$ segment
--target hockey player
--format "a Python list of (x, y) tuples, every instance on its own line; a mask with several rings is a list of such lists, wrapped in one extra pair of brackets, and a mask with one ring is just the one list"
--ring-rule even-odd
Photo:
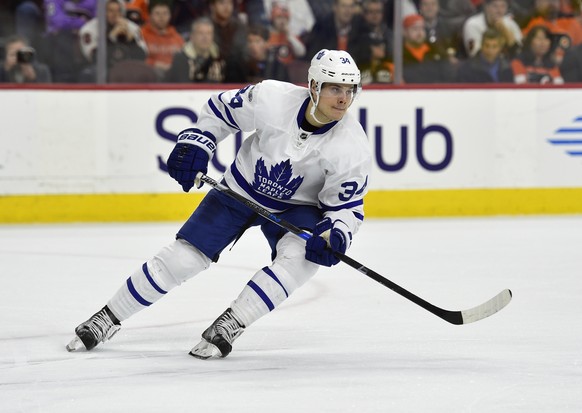
[(308, 88), (271, 80), (214, 95), (208, 100), (195, 127), (181, 131), (167, 162), (169, 173), (187, 193), (193, 186), (201, 187), (196, 175), (206, 172), (218, 142), (236, 131), (256, 131), (243, 142), (233, 163), (224, 175), (223, 182), (234, 191), (266, 208), (300, 228), (312, 231), (313, 235), (307, 242), (259, 216), (243, 205), (215, 189), (211, 189), (178, 233), (176, 239), (133, 273), (103, 308), (75, 329), (76, 336), (67, 346), (67, 350), (90, 349), (111, 338), (119, 329), (121, 322), (160, 299), (170, 290), (216, 262), (222, 250), (251, 226), (260, 226), (272, 249), (272, 263), (257, 271), (228, 309), (203, 332), (201, 340), (189, 353), (196, 358), (226, 357), (231, 351), (233, 342), (246, 328), (281, 304), (289, 295), (314, 275), (320, 265), (331, 266), (339, 262), (334, 253), (347, 251), (363, 219), (363, 198), (366, 193), (371, 163), (371, 155), (366, 136), (359, 122), (347, 111), (360, 90), (360, 72), (348, 52), (323, 49), (313, 57), (308, 73)]

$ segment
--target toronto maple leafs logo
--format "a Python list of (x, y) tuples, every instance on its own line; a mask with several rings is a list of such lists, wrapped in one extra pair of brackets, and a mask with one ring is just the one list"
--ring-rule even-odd
[(270, 171), (268, 171), (262, 158), (260, 158), (256, 163), (254, 180), (252, 184), (253, 189), (258, 192), (273, 198), (284, 200), (290, 199), (295, 193), (302, 183), (304, 178), (300, 176), (292, 178), (293, 169), (289, 158), (284, 161), (271, 167)]

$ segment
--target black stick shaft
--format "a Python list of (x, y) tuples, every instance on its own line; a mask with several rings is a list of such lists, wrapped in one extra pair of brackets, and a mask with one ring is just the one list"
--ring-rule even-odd
[[(386, 278), (357, 261), (342, 253), (336, 252), (334, 254), (338, 259), (372, 279), (444, 320), (452, 324), (459, 325), (464, 324), (463, 315), (463, 311), (451, 311), (440, 308), (428, 302)], [(235, 192), (226, 186), (203, 174), (199, 174), (198, 179), (203, 182), (208, 184), (217, 190), (240, 202), (261, 216), (305, 240), (309, 239), (312, 235), (291, 223), (280, 218), (263, 207)]]

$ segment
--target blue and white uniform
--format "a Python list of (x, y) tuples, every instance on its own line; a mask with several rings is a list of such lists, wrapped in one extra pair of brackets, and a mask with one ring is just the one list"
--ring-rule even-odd
[(226, 172), (223, 181), (233, 191), (275, 213), (282, 219), (304, 230), (312, 230), (313, 235), (306, 240), (287, 231), (221, 191), (212, 188), (178, 232), (175, 240), (134, 271), (103, 309), (75, 329), (76, 336), (66, 347), (71, 352), (83, 347), (89, 350), (112, 337), (119, 328), (121, 322), (156, 302), (172, 289), (209, 267), (229, 244), (236, 241), (250, 226), (260, 226), (272, 250), (272, 262), (256, 272), (230, 306), (202, 334), (200, 342), (188, 353), (196, 358), (226, 357), (231, 351), (234, 340), (256, 320), (273, 310), (316, 273), (319, 267), (335, 265), (350, 245), (364, 218), (363, 200), (367, 190), (371, 164), (371, 153), (365, 132), (356, 119), (345, 110), (361, 90), (361, 74), (352, 57), (344, 51), (322, 49), (312, 58), (308, 73), (308, 88), (271, 80), (213, 95), (204, 106), (196, 126), (179, 132), (176, 145), (168, 159), (168, 173), (188, 192), (197, 182), (200, 173), (206, 173), (209, 161), (222, 140), (239, 131), (251, 133), (237, 153), (235, 160)]
[[(237, 131), (253, 132), (243, 143), (235, 160), (224, 175), (224, 181), (234, 191), (276, 213), (296, 226), (310, 230), (324, 217), (328, 217), (345, 233), (349, 243), (363, 221), (363, 198), (367, 191), (371, 160), (371, 153), (366, 135), (358, 121), (348, 111), (340, 121), (330, 123), (312, 132), (301, 129), (310, 99), (307, 88), (268, 79), (258, 84), (213, 95), (204, 107), (196, 127), (185, 133), (203, 134), (218, 143)], [(170, 290), (208, 267), (212, 261), (216, 261), (221, 251), (250, 226), (260, 225), (272, 249), (273, 262), (256, 273), (231, 306), (237, 318), (247, 327), (259, 318), (275, 308), (318, 271), (319, 265), (305, 259), (305, 241), (257, 215), (253, 211), (216, 190), (212, 189), (179, 231), (175, 242), (162, 250), (132, 275), (107, 305), (121, 321), (158, 300)]]
[(232, 90), (211, 97), (204, 109), (197, 126), (202, 130), (212, 133), (219, 143), (225, 136), (238, 131), (257, 131), (244, 141), (235, 161), (227, 171), (224, 178), (230, 188), (274, 212), (283, 211), (295, 205), (311, 205), (319, 207), (325, 215), (343, 221), (352, 233), (356, 232), (363, 219), (363, 198), (366, 192), (371, 162), (371, 155), (367, 138), (359, 122), (348, 111), (341, 121), (330, 123), (312, 133), (301, 129), (309, 99), (307, 88), (270, 80), (236, 91)]

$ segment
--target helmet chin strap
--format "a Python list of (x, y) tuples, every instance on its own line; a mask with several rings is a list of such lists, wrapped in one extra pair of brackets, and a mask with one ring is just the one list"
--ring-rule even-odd
[(316, 87), (316, 93), (315, 91), (316, 99), (314, 100), (312, 92), (310, 90), (310, 98), (312, 103), (313, 103), (311, 108), (310, 111), (310, 115), (319, 123), (325, 125), (333, 122), (333, 120), (331, 120), (327, 122), (322, 121), (317, 118), (315, 114), (316, 109), (319, 102), (321, 87), (319, 83)]

